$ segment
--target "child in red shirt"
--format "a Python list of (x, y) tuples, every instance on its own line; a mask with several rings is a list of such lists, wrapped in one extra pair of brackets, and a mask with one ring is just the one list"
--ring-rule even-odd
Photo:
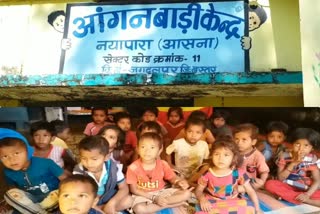
[(167, 117), (168, 119), (164, 126), (167, 130), (168, 132), (167, 136), (169, 144), (170, 143), (171, 143), (182, 129), (183, 129), (185, 124), (183, 120), (184, 120), (182, 108), (180, 107), (170, 107), (167, 113)]
[[(128, 168), (126, 175), (130, 190), (134, 198), (132, 208), (135, 213), (144, 213), (147, 209), (151, 214), (170, 207), (177, 207), (183, 205), (191, 197), (191, 193), (188, 189), (189, 186), (186, 180), (178, 178), (168, 164), (165, 161), (158, 159), (162, 149), (162, 139), (158, 134), (150, 132), (142, 135), (139, 140), (138, 147), (140, 158), (131, 164)], [(165, 181), (167, 181), (181, 189), (181, 190), (174, 188), (164, 189), (165, 185)]]
[(135, 132), (131, 130), (131, 117), (129, 113), (127, 112), (119, 112), (114, 115), (114, 119), (116, 124), (121, 130), (125, 132), (125, 143), (123, 148), (124, 154), (123, 156), (124, 160), (122, 161), (124, 164), (124, 169), (126, 169), (127, 165), (129, 165), (132, 161), (133, 155), (137, 145), (137, 139), (136, 134)]

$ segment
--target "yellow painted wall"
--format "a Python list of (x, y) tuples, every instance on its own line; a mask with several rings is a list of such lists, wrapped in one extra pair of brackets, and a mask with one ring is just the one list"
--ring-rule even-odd
[(275, 45), (276, 49), (276, 53), (278, 68), (286, 68), (291, 71), (302, 71), (301, 58), (300, 18), (299, 13), (299, 0), (270, 0), (270, 8), (271, 12), (273, 29)]

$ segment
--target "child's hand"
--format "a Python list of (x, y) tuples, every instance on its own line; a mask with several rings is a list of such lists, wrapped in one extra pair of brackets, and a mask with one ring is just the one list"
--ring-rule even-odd
[(200, 199), (200, 204), (201, 210), (205, 212), (209, 212), (212, 208), (212, 206), (210, 202), (204, 197)]
[(299, 194), (295, 199), (301, 202), (304, 202), (310, 199), (310, 196), (305, 193), (301, 193), (303, 194)]
[(157, 195), (159, 196), (156, 196), (155, 200), (153, 201), (160, 206), (162, 206), (162, 207), (167, 205), (168, 203), (167, 199), (165, 199), (167, 198), (161, 195)]
[(181, 179), (177, 181), (176, 184), (178, 186), (182, 189), (185, 190), (189, 188), (189, 186), (188, 182), (184, 179)]

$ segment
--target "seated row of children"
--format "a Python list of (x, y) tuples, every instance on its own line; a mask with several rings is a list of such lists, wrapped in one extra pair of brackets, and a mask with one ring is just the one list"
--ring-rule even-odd
[[(269, 168), (262, 153), (255, 146), (258, 140), (258, 129), (252, 124), (241, 124), (233, 128), (232, 140), (229, 130), (225, 135), (214, 135), (218, 138), (209, 143), (204, 135), (207, 129), (203, 119), (191, 117), (185, 122), (183, 137), (172, 142), (166, 141), (158, 123), (154, 121), (142, 122), (138, 129), (139, 140), (135, 150), (127, 149), (133, 153), (130, 159), (123, 159), (125, 152), (121, 142), (122, 129), (114, 125), (102, 127), (97, 136), (87, 136), (78, 144), (80, 163), (71, 170), (67, 168), (63, 169), (49, 159), (43, 159), (48, 152), (33, 152), (45, 147), (43, 141), (39, 141), (38, 145), (34, 148), (30, 146), (25, 138), (18, 133), (7, 129), (0, 129), (0, 159), (5, 167), (5, 175), (9, 185), (16, 188), (9, 188), (4, 197), (6, 201), (20, 213), (44, 213), (55, 209), (59, 203), (60, 213), (114, 213), (131, 208), (136, 213), (155, 213), (163, 209), (174, 207), (174, 213), (186, 213), (185, 204), (194, 192), (198, 200), (197, 213), (208, 212), (219, 213), (224, 209), (227, 202), (229, 208), (237, 209), (241, 213), (261, 213), (256, 193), (259, 189), (264, 188), (277, 197), (293, 203), (305, 203), (320, 206), (319, 174), (317, 157), (311, 152), (319, 148), (320, 135), (310, 128), (300, 128), (295, 130), (290, 141), (293, 145), (287, 149), (278, 148), (284, 140), (279, 140), (279, 135), (285, 135), (287, 131), (280, 128), (274, 129), (268, 134), (266, 140), (268, 144), (262, 143), (262, 149), (269, 149), (274, 159), (270, 161), (276, 164), (276, 174), (269, 177)], [(128, 163), (127, 170), (122, 167), (122, 163)], [(252, 202), (247, 203), (246, 196), (250, 198)], [(165, 158), (168, 162), (160, 159), (161, 154)], [(71, 175), (67, 171), (82, 175)], [(56, 190), (61, 179), (59, 192)], [(77, 192), (73, 187), (77, 186)]]

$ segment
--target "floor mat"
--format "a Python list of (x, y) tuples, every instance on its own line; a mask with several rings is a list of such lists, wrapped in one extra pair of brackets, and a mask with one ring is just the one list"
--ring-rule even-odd
[(261, 192), (257, 192), (257, 193), (259, 200), (261, 210), (266, 214), (307, 214), (320, 213), (320, 208), (306, 204), (297, 205), (282, 200), (278, 200), (271, 196), (265, 193)]

